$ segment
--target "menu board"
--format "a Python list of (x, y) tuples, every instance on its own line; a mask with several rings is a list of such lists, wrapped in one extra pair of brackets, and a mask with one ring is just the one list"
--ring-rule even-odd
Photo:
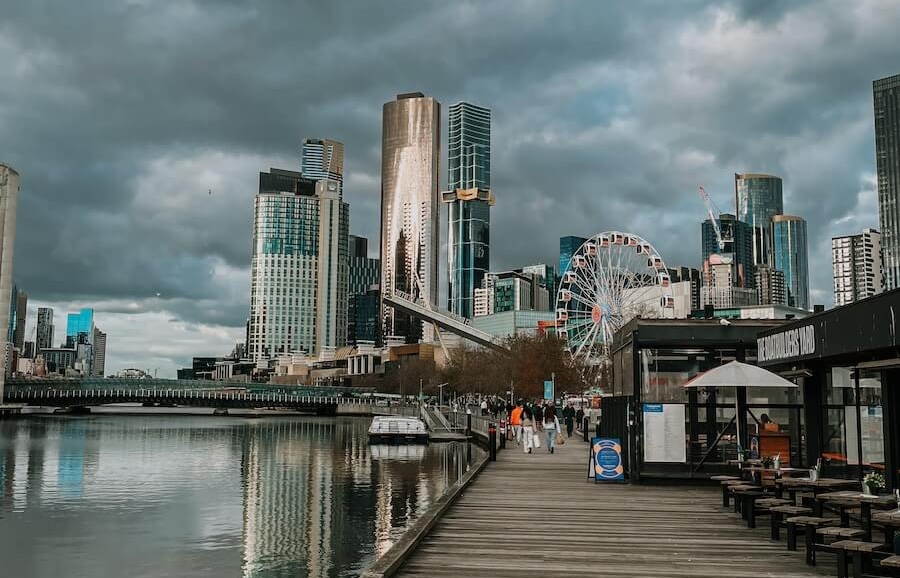
[(686, 463), (686, 453), (685, 404), (643, 404), (643, 438), (644, 462)]

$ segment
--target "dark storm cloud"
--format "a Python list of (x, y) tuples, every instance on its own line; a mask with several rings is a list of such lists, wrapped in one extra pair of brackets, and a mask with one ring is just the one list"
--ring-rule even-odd
[(36, 299), (130, 304), (120, 312), (165, 311), (185, 321), (241, 327), (246, 316), (252, 206), (258, 171), (274, 166), (296, 169), (300, 139), (309, 136), (338, 138), (346, 143), (346, 198), (352, 203), (351, 228), (378, 244), (381, 105), (399, 92), (422, 90), (448, 105), (463, 98), (494, 109), (493, 184), (498, 201), (493, 214), (493, 264), (498, 270), (556, 258), (558, 236), (622, 228), (642, 235), (658, 246), (669, 264), (699, 265), (699, 223), (704, 215), (695, 186), (706, 184), (723, 210), (731, 208), (732, 172), (769, 171), (785, 177), (786, 210), (809, 219), (816, 302), (830, 300), (830, 263), (826, 240), (849, 223), (877, 226), (877, 214), (857, 215), (868, 204), (858, 197), (872, 171), (871, 80), (899, 71), (900, 49), (893, 34), (900, 15), (892, 2), (618, 2), (511, 0), (468, 2), (420, 1), (245, 2), (212, 0), (41, 2), (5, 1), (0, 22), (0, 61), (10, 64), (0, 88), (0, 154), (23, 174), (15, 277)]

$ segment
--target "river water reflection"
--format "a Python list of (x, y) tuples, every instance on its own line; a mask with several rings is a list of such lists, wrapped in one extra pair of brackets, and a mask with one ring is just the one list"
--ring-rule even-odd
[(355, 576), (400, 536), (408, 524), (434, 502), (469, 466), (465, 444), (433, 444), (427, 446), (368, 446), (367, 420), (350, 418), (263, 418), (163, 416), (98, 416), (94, 417), (55, 417), (0, 421), (0, 564), (3, 576), (22, 578), (184, 577), (284, 577)]

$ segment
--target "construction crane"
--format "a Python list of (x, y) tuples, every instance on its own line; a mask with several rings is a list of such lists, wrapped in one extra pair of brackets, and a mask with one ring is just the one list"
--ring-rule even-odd
[(725, 246), (725, 241), (723, 238), (719, 222), (720, 212), (710, 197), (706, 192), (703, 186), (698, 187), (700, 196), (705, 205), (711, 222), (714, 229), (718, 246), (720, 251), (724, 250)]

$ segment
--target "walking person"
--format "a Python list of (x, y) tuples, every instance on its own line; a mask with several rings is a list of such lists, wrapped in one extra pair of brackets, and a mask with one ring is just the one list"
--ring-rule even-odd
[(555, 453), (556, 439), (561, 430), (559, 421), (554, 408), (552, 405), (548, 405), (544, 408), (543, 415), (543, 428), (546, 433), (548, 450), (551, 454)]
[(516, 443), (520, 444), (522, 437), (522, 415), (524, 411), (522, 400), (518, 400), (516, 406), (510, 411), (510, 426), (512, 427)]
[(566, 427), (567, 437), (571, 438), (573, 432), (576, 413), (572, 403), (567, 403), (567, 404), (562, 413), (564, 418), (565, 425)]
[(535, 435), (535, 418), (530, 408), (527, 406), (523, 408), (521, 418), (521, 427), (523, 442), (523, 453), (532, 453), (532, 448), (534, 447)]

